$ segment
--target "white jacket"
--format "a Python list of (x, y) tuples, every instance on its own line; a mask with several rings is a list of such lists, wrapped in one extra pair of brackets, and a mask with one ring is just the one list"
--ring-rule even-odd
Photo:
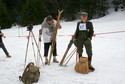
[[(55, 19), (52, 25), (49, 25), (46, 21), (46, 17), (44, 21), (45, 22), (43, 22), (41, 27), (42, 31), (42, 35), (44, 43), (48, 43), (52, 41), (51, 40), (50, 41), (51, 37), (53, 37), (54, 31), (55, 26), (56, 28), (56, 23)], [(51, 30), (48, 28), (53, 28), (53, 31), (49, 31)]]

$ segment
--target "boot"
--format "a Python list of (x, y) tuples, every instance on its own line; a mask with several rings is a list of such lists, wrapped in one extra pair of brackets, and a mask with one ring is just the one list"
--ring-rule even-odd
[(91, 65), (91, 61), (88, 61), (89, 69), (90, 71), (94, 71), (96, 69)]
[(9, 55), (6, 57), (11, 58), (11, 56)]
[(56, 56), (53, 56), (53, 62), (58, 63), (60, 62), (58, 60), (57, 62)]
[(48, 57), (45, 57), (45, 65), (49, 64), (48, 63)]

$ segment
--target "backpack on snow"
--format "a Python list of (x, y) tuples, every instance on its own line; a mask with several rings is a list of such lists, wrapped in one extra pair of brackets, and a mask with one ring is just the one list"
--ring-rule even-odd
[(80, 57), (80, 61), (76, 63), (75, 67), (75, 71), (80, 73), (87, 74), (89, 72), (88, 59), (87, 57)]
[(36, 82), (38, 82), (40, 75), (39, 68), (38, 67), (34, 65), (35, 64), (31, 62), (31, 63), (28, 64), (25, 69), (22, 76), (23, 77), (19, 76), (19, 80), (23, 82), (25, 84), (30, 84)]

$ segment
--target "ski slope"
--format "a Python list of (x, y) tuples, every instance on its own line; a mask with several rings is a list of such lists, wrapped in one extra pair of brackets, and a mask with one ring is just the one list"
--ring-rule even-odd
[[(33, 84), (125, 84), (125, 33), (123, 32), (124, 33), (119, 33), (100, 35), (95, 36), (92, 41), (93, 49), (93, 61), (92, 63), (96, 70), (87, 74), (82, 74), (75, 72), (74, 68), (75, 66), (76, 60), (76, 56), (75, 54), (66, 67), (60, 67), (59, 65), (52, 62), (50, 66), (46, 65), (48, 66), (43, 67), (41, 63), (40, 68), (41, 75), (40, 78), (38, 82)], [(26, 49), (27, 39), (26, 37), (16, 37), (14, 36), (18, 36), (18, 29), (17, 27), (13, 27), (10, 29), (3, 30), (1, 31), (5, 34), (6, 38), (2, 38), (8, 50), (12, 56), (12, 58), (7, 58), (1, 48), (0, 49), (0, 84), (23, 84), (19, 81), (18, 77), (23, 74), (24, 66), (25, 53)], [(96, 33), (101, 33), (119, 31), (125, 31), (125, 12), (114, 12), (100, 19), (96, 19), (92, 20), (95, 32)], [(58, 60), (60, 61), (64, 53), (71, 38), (72, 37), (67, 35), (73, 35), (75, 31), (76, 27), (76, 25), (79, 20), (75, 20), (77, 21), (67, 22), (61, 21), (62, 29), (58, 31), (58, 35), (65, 35), (63, 36), (58, 36), (57, 39), (57, 44)], [(34, 62), (34, 56), (32, 51), (31, 39), (30, 41), (27, 62), (28, 63), (32, 61)], [(33, 31), (38, 42), (38, 32), (41, 26), (42, 25), (35, 25)], [(26, 31), (26, 27), (22, 27), (24, 28), (20, 28), (20, 35), (26, 36), (28, 35), (28, 31)], [(43, 55), (43, 41), (42, 44), (41, 51), (42, 57)], [(70, 52), (75, 48), (74, 45), (70, 49), (69, 53)], [(83, 56), (87, 56), (84, 50)], [(36, 47), (34, 51), (37, 51)]]

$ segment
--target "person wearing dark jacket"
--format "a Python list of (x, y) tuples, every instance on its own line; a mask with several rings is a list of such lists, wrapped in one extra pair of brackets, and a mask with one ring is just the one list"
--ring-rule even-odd
[(84, 12), (82, 12), (81, 15), (81, 22), (80, 20), (77, 24), (77, 28), (74, 36), (74, 43), (77, 48), (78, 48), (79, 58), (82, 57), (83, 50), (83, 46), (85, 46), (86, 52), (88, 56), (88, 59), (89, 69), (93, 71), (96, 69), (91, 65), (92, 57), (92, 44), (91, 43), (92, 37), (94, 33), (93, 26), (92, 22), (91, 22), (87, 20), (88, 16), (88, 13)]
[(11, 57), (8, 52), (6, 48), (5, 47), (4, 42), (3, 44), (2, 38), (4, 35), (1, 31), (0, 29), (0, 48), (2, 48), (8, 58), (12, 58)]

